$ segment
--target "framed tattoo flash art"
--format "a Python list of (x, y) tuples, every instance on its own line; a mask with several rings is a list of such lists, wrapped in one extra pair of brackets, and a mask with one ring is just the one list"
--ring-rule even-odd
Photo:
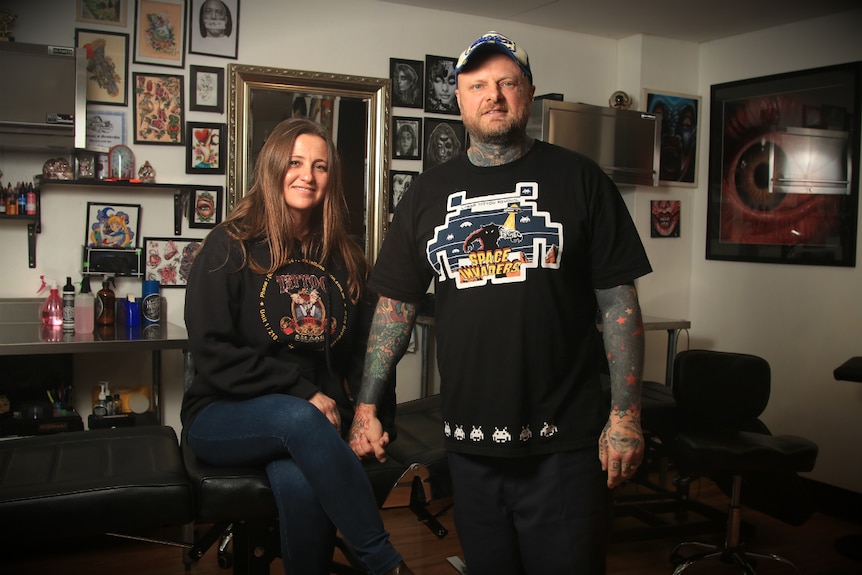
[(197, 186), (190, 190), (191, 196), (189, 204), (189, 228), (203, 228), (208, 229), (214, 227), (221, 222), (223, 190), (223, 186)]
[(189, 21), (189, 52), (193, 53), (233, 59), (238, 59), (238, 48), (240, 0), (190, 0)]
[(134, 102), (134, 144), (157, 144), (184, 145), (183, 76), (133, 73)]
[(859, 184), (860, 86), (862, 61), (840, 65), (713, 85), (711, 89), (709, 179), (707, 225), (707, 259), (855, 267)]
[(128, 104), (127, 96), (128, 92), (128, 57), (129, 35), (125, 34), (92, 30), (75, 29), (76, 47), (86, 48), (87, 70), (86, 90), (88, 103), (124, 106)]
[(681, 213), (681, 200), (650, 200), (650, 237), (655, 238), (676, 238), (680, 237)]
[(225, 131), (226, 125), (222, 123), (206, 123), (188, 122), (187, 129), (186, 173), (207, 174), (225, 174), (225, 146), (226, 142)]
[(142, 256), (144, 260), (141, 267), (144, 271), (143, 280), (157, 280), (162, 287), (186, 287), (191, 268), (203, 240), (195, 238), (168, 238), (148, 237), (143, 240)]
[(112, 0), (108, 2), (101, 0), (76, 0), (76, 20), (80, 22), (90, 23), (123, 27), (127, 26), (128, 0)]
[(646, 113), (661, 114), (661, 148), (659, 174), (659, 184), (692, 187), (697, 187), (697, 142), (701, 100), (699, 96), (660, 92), (643, 89), (643, 99)]
[(191, 65), (190, 70), (190, 79), (189, 110), (219, 113), (224, 113), (224, 68), (199, 66)]
[(97, 248), (132, 248), (137, 247), (141, 208), (141, 204), (109, 204), (93, 202), (87, 202), (87, 226), (85, 238), (85, 246)]
[(185, 0), (136, 0), (134, 63), (183, 68), (185, 52), (186, 6)]

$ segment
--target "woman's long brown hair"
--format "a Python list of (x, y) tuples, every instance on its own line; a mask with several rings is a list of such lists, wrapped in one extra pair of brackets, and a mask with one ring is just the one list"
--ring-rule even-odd
[[(311, 230), (298, 247), (304, 257), (318, 257), (323, 261), (337, 255), (343, 259), (347, 268), (349, 295), (356, 302), (370, 270), (363, 251), (347, 234), (348, 215), (344, 192), (340, 156), (330, 135), (322, 125), (304, 118), (293, 118), (280, 122), (268, 136), (258, 156), (254, 170), (254, 183), (248, 192), (226, 219), (224, 224), (229, 235), (240, 241), (243, 257), (250, 270), (256, 273), (270, 273), (286, 263), (296, 248), (295, 223), (284, 199), (283, 189), (285, 176), (290, 166), (290, 157), (298, 136), (308, 134), (320, 137), (326, 142), (328, 153), (328, 185), (321, 204), (317, 206), (311, 219)], [(245, 244), (249, 241), (264, 241), (269, 245), (270, 259), (265, 266), (254, 260)]]

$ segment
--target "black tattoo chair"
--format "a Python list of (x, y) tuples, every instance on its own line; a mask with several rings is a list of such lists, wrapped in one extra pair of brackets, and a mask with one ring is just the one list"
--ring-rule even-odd
[[(753, 507), (764, 504), (783, 508), (786, 522), (799, 522), (811, 514), (804, 489), (795, 490), (790, 497), (777, 503), (775, 493), (793, 489), (797, 473), (813, 470), (818, 452), (818, 446), (805, 438), (788, 435), (773, 436), (758, 418), (765, 408), (770, 396), (771, 374), (769, 365), (764, 359), (752, 355), (701, 350), (689, 350), (680, 353), (675, 360), (673, 389), (680, 429), (671, 447), (674, 461), (681, 473), (710, 476), (721, 485), (726, 476), (730, 479), (730, 500), (723, 543), (716, 545), (697, 542), (682, 542), (672, 550), (671, 561), (675, 566), (674, 575), (678, 575), (698, 561), (715, 558), (739, 566), (745, 573), (754, 574), (754, 561), (761, 559), (776, 560), (798, 571), (790, 560), (775, 554), (750, 551), (741, 539), (741, 506), (745, 504)], [(749, 491), (761, 492), (749, 503), (743, 497), (743, 486)], [(682, 551), (691, 547), (698, 549), (699, 553), (687, 555)], [(771, 485), (771, 490), (763, 489), (763, 485)]]

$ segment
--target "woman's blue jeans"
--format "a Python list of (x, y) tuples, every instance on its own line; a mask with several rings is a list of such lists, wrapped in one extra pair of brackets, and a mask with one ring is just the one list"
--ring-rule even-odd
[(384, 528), (368, 478), (360, 461), (323, 414), (310, 402), (293, 396), (275, 394), (242, 401), (219, 401), (208, 406), (198, 414), (187, 431), (189, 445), (197, 457), (214, 466), (264, 465), (277, 503), (279, 515), (283, 564), (288, 575), (329, 574), (336, 529), (373, 574), (385, 573), (396, 566), (402, 558), (389, 542), (389, 534)]

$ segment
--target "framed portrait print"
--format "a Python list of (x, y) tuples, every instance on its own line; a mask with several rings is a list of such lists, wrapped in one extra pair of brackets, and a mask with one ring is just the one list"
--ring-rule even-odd
[(186, 173), (207, 174), (225, 174), (225, 163), (226, 125), (222, 123), (206, 123), (188, 122), (187, 129)]
[(423, 105), (424, 83), (424, 63), (421, 61), (390, 58), (390, 78), (392, 85), (392, 105), (396, 107), (417, 108), (421, 109)]
[(390, 174), (389, 214), (393, 214), (395, 209), (406, 191), (408, 190), (419, 173), (415, 171), (402, 171), (392, 170)]
[(181, 145), (185, 144), (184, 124), (183, 75), (165, 75), (142, 73), (133, 73), (134, 105), (134, 144), (158, 144)]
[(219, 113), (224, 113), (224, 68), (190, 65), (190, 79), (189, 110)]
[(180, 68), (184, 68), (185, 44), (185, 33), (186, 0), (136, 0), (136, 8), (134, 58), (135, 63), (148, 64)]
[(425, 70), (426, 74), (425, 87), (424, 110), (428, 112), (444, 114), (459, 115), (460, 111), (455, 94), (457, 87), (454, 70), (457, 59), (439, 56), (426, 55)]
[(698, 182), (697, 163), (697, 143), (701, 101), (700, 96), (660, 92), (643, 89), (643, 100), (646, 112), (653, 114), (661, 114), (661, 148), (659, 172), (659, 181), (661, 185), (668, 185), (696, 187)]
[(87, 69), (86, 93), (88, 103), (124, 106), (128, 105), (128, 54), (129, 36), (125, 34), (92, 30), (75, 29), (75, 46), (86, 49)]
[(92, 202), (87, 202), (87, 226), (84, 245), (88, 247), (101, 248), (132, 248), (137, 247), (140, 220), (141, 204), (111, 204)]
[(157, 280), (162, 287), (186, 287), (192, 265), (200, 247), (202, 240), (197, 238), (172, 238), (148, 237), (143, 240), (142, 256), (144, 260), (141, 267), (144, 271), (143, 280)]
[(234, 59), (238, 58), (238, 48), (240, 5), (240, 0), (190, 0), (189, 15), (189, 52), (192, 53)]
[(99, 24), (123, 27), (127, 26), (128, 0), (76, 0), (76, 21), (81, 22)]
[(681, 215), (681, 200), (650, 200), (650, 237), (655, 238), (665, 238), (680, 237)]
[(198, 186), (190, 189), (191, 196), (189, 204), (189, 210), (188, 219), (190, 228), (212, 228), (221, 222), (223, 207), (222, 208), (223, 186)]
[(862, 61), (845, 64), (713, 85), (711, 89), (709, 175), (707, 218), (707, 259), (773, 263), (841, 266), (855, 267), (860, 157), (859, 143)]
[(421, 158), (422, 128), (422, 122), (421, 118), (403, 117), (393, 116), (392, 143), (393, 159), (417, 160)]
[(466, 136), (465, 127), (461, 121), (430, 118), (425, 117), (424, 122), (424, 130), (425, 134), (424, 145), (423, 171), (449, 160), (456, 156), (465, 148)]

